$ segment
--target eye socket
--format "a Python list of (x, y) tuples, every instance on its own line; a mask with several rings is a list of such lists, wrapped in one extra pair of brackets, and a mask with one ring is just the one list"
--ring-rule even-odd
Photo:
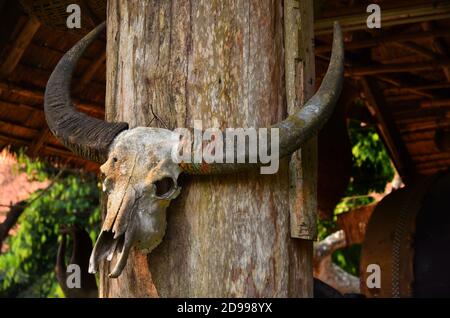
[(118, 161), (117, 157), (113, 157), (113, 162), (117, 162)]
[(154, 183), (154, 184), (156, 188), (156, 196), (159, 197), (164, 198), (162, 197), (167, 197), (172, 193), (175, 188), (175, 184), (172, 178), (168, 177), (159, 180), (155, 182)]

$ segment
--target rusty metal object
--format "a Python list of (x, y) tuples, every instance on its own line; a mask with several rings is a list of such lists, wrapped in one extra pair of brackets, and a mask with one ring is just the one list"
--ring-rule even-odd
[(372, 214), (377, 204), (371, 204), (356, 208), (351, 210), (351, 211), (339, 214), (337, 217), (337, 222), (339, 226), (345, 233), (346, 242), (348, 246), (355, 244), (361, 244), (364, 240), (367, 225)]
[[(385, 197), (377, 206), (368, 224), (362, 250), (361, 261), (361, 292), (368, 297), (414, 297), (413, 287), (414, 277), (414, 237), (416, 229), (416, 219), (423, 206), (423, 201), (428, 192), (433, 191), (432, 186), (437, 177), (429, 177), (421, 180), (409, 187), (398, 190)], [(370, 264), (376, 264), (380, 266), (381, 274), (381, 288), (369, 288), (366, 282), (370, 274), (367, 269)]]

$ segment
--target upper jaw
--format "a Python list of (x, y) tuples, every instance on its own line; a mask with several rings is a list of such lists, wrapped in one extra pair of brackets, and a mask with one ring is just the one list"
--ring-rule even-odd
[(145, 253), (151, 252), (154, 248), (160, 244), (165, 233), (166, 227), (166, 209), (153, 207), (151, 211), (139, 208), (140, 204), (136, 204), (130, 213), (126, 227), (126, 229), (122, 234), (114, 233), (114, 231), (107, 228), (103, 228), (96, 242), (90, 258), (89, 267), (89, 272), (94, 274), (98, 270), (100, 262), (106, 259), (109, 263), (115, 258), (115, 264), (113, 269), (109, 274), (109, 278), (117, 278), (122, 272), (126, 264), (131, 249), (134, 245)]
[(100, 262), (105, 259), (110, 262), (115, 256), (116, 262), (113, 270), (109, 274), (109, 278), (117, 278), (122, 272), (126, 264), (134, 239), (134, 231), (128, 229), (122, 234), (115, 238), (113, 232), (102, 230), (92, 251), (89, 263), (89, 273), (95, 273), (98, 269)]

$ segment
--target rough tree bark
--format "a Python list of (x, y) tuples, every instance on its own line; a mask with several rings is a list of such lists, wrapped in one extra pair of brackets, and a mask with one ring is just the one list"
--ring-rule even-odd
[(6, 213), (6, 217), (4, 221), (0, 224), (0, 254), (2, 253), (2, 249), (4, 240), (8, 237), (9, 233), (9, 232), (14, 226), (23, 212), (26, 206), (27, 202), (23, 200), (11, 206), (10, 210)]
[[(283, 2), (278, 0), (256, 1), (183, 0), (163, 1), (129, 1), (109, 0), (108, 4), (107, 33), (107, 78), (106, 111), (108, 120), (129, 122), (130, 126), (193, 127), (193, 120), (202, 120), (204, 127), (258, 127), (270, 125), (286, 117), (286, 103), (284, 77)], [(279, 173), (265, 177), (256, 171), (235, 175), (208, 177), (186, 177), (181, 179), (182, 195), (168, 208), (168, 227), (163, 243), (147, 258), (138, 252), (133, 252), (122, 275), (116, 280), (107, 279), (106, 271), (101, 269), (101, 297), (147, 296), (254, 297), (312, 297), (312, 242), (290, 238), (289, 213), (289, 187), (287, 162), (281, 162)]]

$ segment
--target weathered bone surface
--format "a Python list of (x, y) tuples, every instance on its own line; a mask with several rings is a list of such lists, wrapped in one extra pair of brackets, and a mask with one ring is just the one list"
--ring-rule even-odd
[(151, 252), (162, 240), (165, 233), (166, 223), (166, 209), (170, 202), (179, 195), (180, 189), (176, 183), (181, 170), (179, 166), (171, 160), (171, 150), (179, 141), (179, 134), (165, 129), (139, 127), (120, 133), (112, 144), (108, 160), (101, 167), (101, 171), (104, 175), (103, 190), (108, 193), (107, 213), (102, 229), (91, 256), (89, 271), (93, 273), (97, 270), (100, 261), (106, 258), (111, 261), (113, 255), (117, 254), (117, 262), (109, 277), (117, 277), (123, 270), (131, 247), (136, 246), (147, 253)]
[[(170, 202), (179, 195), (180, 189), (177, 185), (178, 176), (182, 172), (193, 174), (207, 174), (228, 173), (257, 166), (257, 164), (233, 163), (222, 164), (188, 163), (177, 164), (172, 161), (171, 151), (180, 141), (180, 134), (165, 129), (140, 127), (129, 130), (126, 123), (109, 123), (92, 118), (76, 111), (70, 97), (70, 81), (74, 67), (83, 52), (105, 26), (101, 24), (64, 55), (53, 72), (47, 85), (45, 97), (45, 113), (50, 129), (61, 142), (77, 154), (85, 158), (103, 163), (101, 170), (105, 176), (104, 190), (108, 195), (107, 214), (100, 234), (90, 258), (89, 272), (95, 272), (102, 260), (116, 260), (109, 277), (118, 277), (125, 266), (130, 249), (135, 246), (148, 253), (160, 243), (164, 235), (166, 226), (166, 209)], [(318, 131), (328, 119), (332, 112), (341, 91), (343, 79), (343, 60), (344, 56), (342, 36), (339, 24), (336, 23), (330, 65), (318, 91), (298, 112), (272, 127), (278, 128), (280, 137), (280, 157), (288, 156)], [(248, 159), (248, 153), (234, 155)]]

